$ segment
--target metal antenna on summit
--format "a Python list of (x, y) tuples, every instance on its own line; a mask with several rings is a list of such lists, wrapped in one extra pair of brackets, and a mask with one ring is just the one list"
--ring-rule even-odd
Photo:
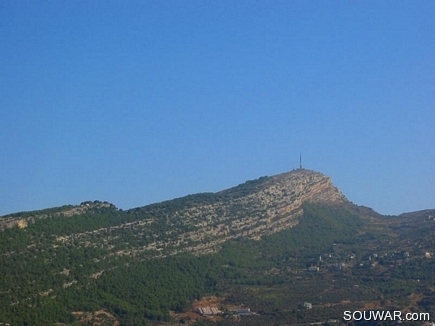
[(300, 155), (300, 169), (302, 169), (302, 163), (301, 152)]

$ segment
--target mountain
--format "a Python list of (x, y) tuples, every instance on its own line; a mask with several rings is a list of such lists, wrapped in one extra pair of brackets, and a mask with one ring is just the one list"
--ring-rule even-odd
[[(13, 214), (0, 219), (0, 229), (16, 226), (23, 228), (30, 224), (36, 223), (44, 229), (43, 219), (47, 227), (60, 227), (56, 241), (63, 243), (79, 242), (83, 247), (94, 238), (104, 237), (105, 248), (117, 247), (112, 242), (113, 237), (109, 234), (121, 230), (130, 234), (129, 243), (133, 239), (140, 242), (140, 247), (119, 250), (117, 254), (128, 254), (157, 250), (170, 254), (182, 252), (204, 253), (216, 250), (223, 242), (243, 236), (252, 239), (259, 239), (263, 236), (291, 228), (298, 223), (298, 219), (302, 214), (302, 203), (307, 202), (323, 202), (331, 204), (347, 203), (345, 197), (334, 187), (330, 178), (320, 173), (303, 169), (245, 182), (235, 187), (216, 193), (206, 193), (193, 195), (122, 212), (108, 202), (85, 202), (78, 206), (66, 206), (33, 212)], [(91, 221), (86, 221), (86, 216), (99, 213), (100, 217), (93, 217)], [(103, 218), (104, 213), (111, 216)], [(70, 222), (76, 225), (69, 227)]]
[[(290, 323), (341, 319), (340, 311), (368, 307), (399, 307), (423, 312), (428, 311), (434, 292), (430, 284), (435, 266), (430, 258), (434, 251), (431, 234), (435, 210), (426, 210), (387, 218), (368, 208), (350, 203), (325, 174), (303, 169), (299, 169), (269, 177), (262, 177), (216, 193), (202, 193), (123, 211), (109, 202), (93, 201), (36, 211), (17, 213), (0, 217), (0, 273), (4, 276), (0, 281), (0, 323), (15, 325), (83, 325), (87, 323), (114, 325), (142, 325), (148, 323), (187, 324), (215, 322), (224, 325), (238, 323), (265, 325), (283, 322)], [(202, 316), (196, 312), (199, 303), (205, 309), (212, 308), (203, 302), (203, 295), (216, 295), (215, 309), (226, 310), (225, 316)], [(242, 302), (259, 312), (242, 320), (231, 310), (233, 306), (241, 306)], [(306, 310), (299, 306), (304, 299), (323, 309)], [(339, 281), (328, 287), (332, 279)]]

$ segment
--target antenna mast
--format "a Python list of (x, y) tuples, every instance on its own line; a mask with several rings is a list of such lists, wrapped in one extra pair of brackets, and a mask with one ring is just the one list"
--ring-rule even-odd
[(300, 169), (302, 169), (302, 163), (301, 152), (300, 155)]

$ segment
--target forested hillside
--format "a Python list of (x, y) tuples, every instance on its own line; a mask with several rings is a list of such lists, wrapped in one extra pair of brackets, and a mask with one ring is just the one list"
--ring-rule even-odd
[[(39, 211), (19, 213), (1, 219), (0, 248), (0, 323), (15, 325), (136, 325), (157, 324), (270, 325), (282, 323), (329, 322), (342, 319), (344, 310), (368, 307), (387, 309), (409, 309), (413, 311), (433, 313), (433, 278), (435, 265), (432, 256), (434, 250), (433, 243), (434, 211), (429, 210), (395, 217), (383, 217), (369, 209), (351, 204), (321, 175), (304, 170), (272, 177), (264, 177), (222, 192), (199, 194), (125, 211), (117, 209), (113, 204), (97, 201)], [(202, 316), (196, 307), (208, 296), (216, 297), (219, 315)], [(243, 316), (233, 307), (249, 307), (251, 312)], [(303, 303), (308, 301), (314, 308), (305, 310)], [(105, 317), (97, 322), (97, 313)]]

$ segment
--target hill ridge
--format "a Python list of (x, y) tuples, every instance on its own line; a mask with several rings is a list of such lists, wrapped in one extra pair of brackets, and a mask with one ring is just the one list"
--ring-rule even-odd
[[(383, 277), (386, 270), (400, 280), (401, 275), (414, 275), (415, 279), (424, 280), (424, 276), (414, 266), (422, 266), (424, 271), (432, 272), (432, 230), (434, 211), (423, 211), (391, 218), (379, 215), (368, 207), (352, 205), (334, 185), (330, 177), (318, 172), (300, 169), (271, 176), (265, 176), (216, 193), (200, 193), (123, 211), (108, 202), (91, 201), (38, 211), (17, 213), (0, 220), (0, 224), (9, 222), (13, 226), (3, 228), (0, 240), (3, 279), (0, 283), (0, 300), (5, 309), (0, 316), (0, 321), (23, 325), (24, 319), (17, 314), (31, 313), (38, 325), (49, 324), (47, 311), (59, 312), (59, 317), (53, 314), (50, 319), (65, 323), (73, 322), (70, 312), (107, 310), (128, 325), (142, 324), (144, 318), (169, 318), (168, 311), (185, 309), (186, 300), (192, 301), (206, 291), (227, 290), (238, 296), (238, 286), (276, 284), (275, 291), (284, 286), (292, 291), (302, 278), (308, 292), (313, 290), (315, 285), (308, 287), (315, 278), (323, 284), (326, 280), (351, 277), (348, 283), (335, 283), (343, 291), (330, 287), (326, 292), (347, 300), (350, 287), (374, 272)], [(302, 295), (308, 303), (317, 298), (318, 289), (312, 298), (304, 288)], [(353, 288), (355, 297), (361, 297), (360, 290)], [(318, 272), (318, 276), (311, 274), (309, 266)], [(370, 300), (373, 292), (365, 292)], [(291, 301), (296, 310), (297, 302)], [(328, 304), (332, 301), (321, 299)]]
[[(103, 244), (97, 243), (91, 245), (100, 246), (111, 251), (115, 248), (120, 248), (114, 254), (121, 255), (135, 255), (149, 253), (164, 255), (182, 253), (202, 254), (217, 251), (223, 242), (241, 237), (258, 240), (263, 236), (276, 233), (282, 230), (294, 227), (303, 213), (303, 202), (322, 202), (330, 204), (345, 204), (349, 202), (333, 184), (331, 178), (321, 173), (304, 169), (298, 169), (268, 177), (262, 177), (216, 193), (200, 193), (123, 211), (116, 208), (113, 204), (98, 201), (82, 203), (78, 206), (67, 206), (46, 210), (26, 213), (0, 219), (0, 228), (18, 226), (23, 228), (34, 223), (41, 226), (42, 220), (46, 219), (46, 228), (50, 230), (61, 230), (54, 233), (58, 243), (66, 245), (79, 244), (85, 247), (90, 245), (95, 237), (104, 238)], [(129, 243), (136, 243), (133, 249), (119, 244), (118, 237), (113, 235), (122, 231), (130, 234)]]
[[(268, 177), (264, 176), (254, 180), (249, 180), (237, 186), (213, 193), (199, 193), (126, 210), (125, 213), (130, 216), (127, 223), (142, 225), (144, 220), (156, 224), (155, 220), (161, 219), (164, 214), (168, 226), (180, 229), (191, 229), (195, 235), (188, 233), (181, 237), (182, 232), (173, 231), (181, 236), (173, 244), (186, 242), (186, 238), (197, 241), (205, 237), (218, 237), (222, 238), (218, 243), (239, 236), (246, 236), (257, 240), (264, 234), (276, 233), (283, 229), (290, 228), (297, 223), (297, 219), (302, 213), (302, 203), (306, 201), (320, 201), (330, 203), (343, 203), (348, 201), (343, 195), (332, 183), (332, 179), (321, 173), (304, 169), (298, 169)], [(0, 217), (0, 230), (16, 226), (24, 227), (41, 219), (61, 217), (69, 217), (86, 214), (97, 213), (104, 208), (120, 212), (112, 203), (97, 201), (87, 201), (77, 205), (69, 205), (36, 211), (16, 213)], [(170, 206), (170, 211), (165, 211), (162, 207)], [(208, 245), (213, 246), (217, 244), (212, 240)]]

